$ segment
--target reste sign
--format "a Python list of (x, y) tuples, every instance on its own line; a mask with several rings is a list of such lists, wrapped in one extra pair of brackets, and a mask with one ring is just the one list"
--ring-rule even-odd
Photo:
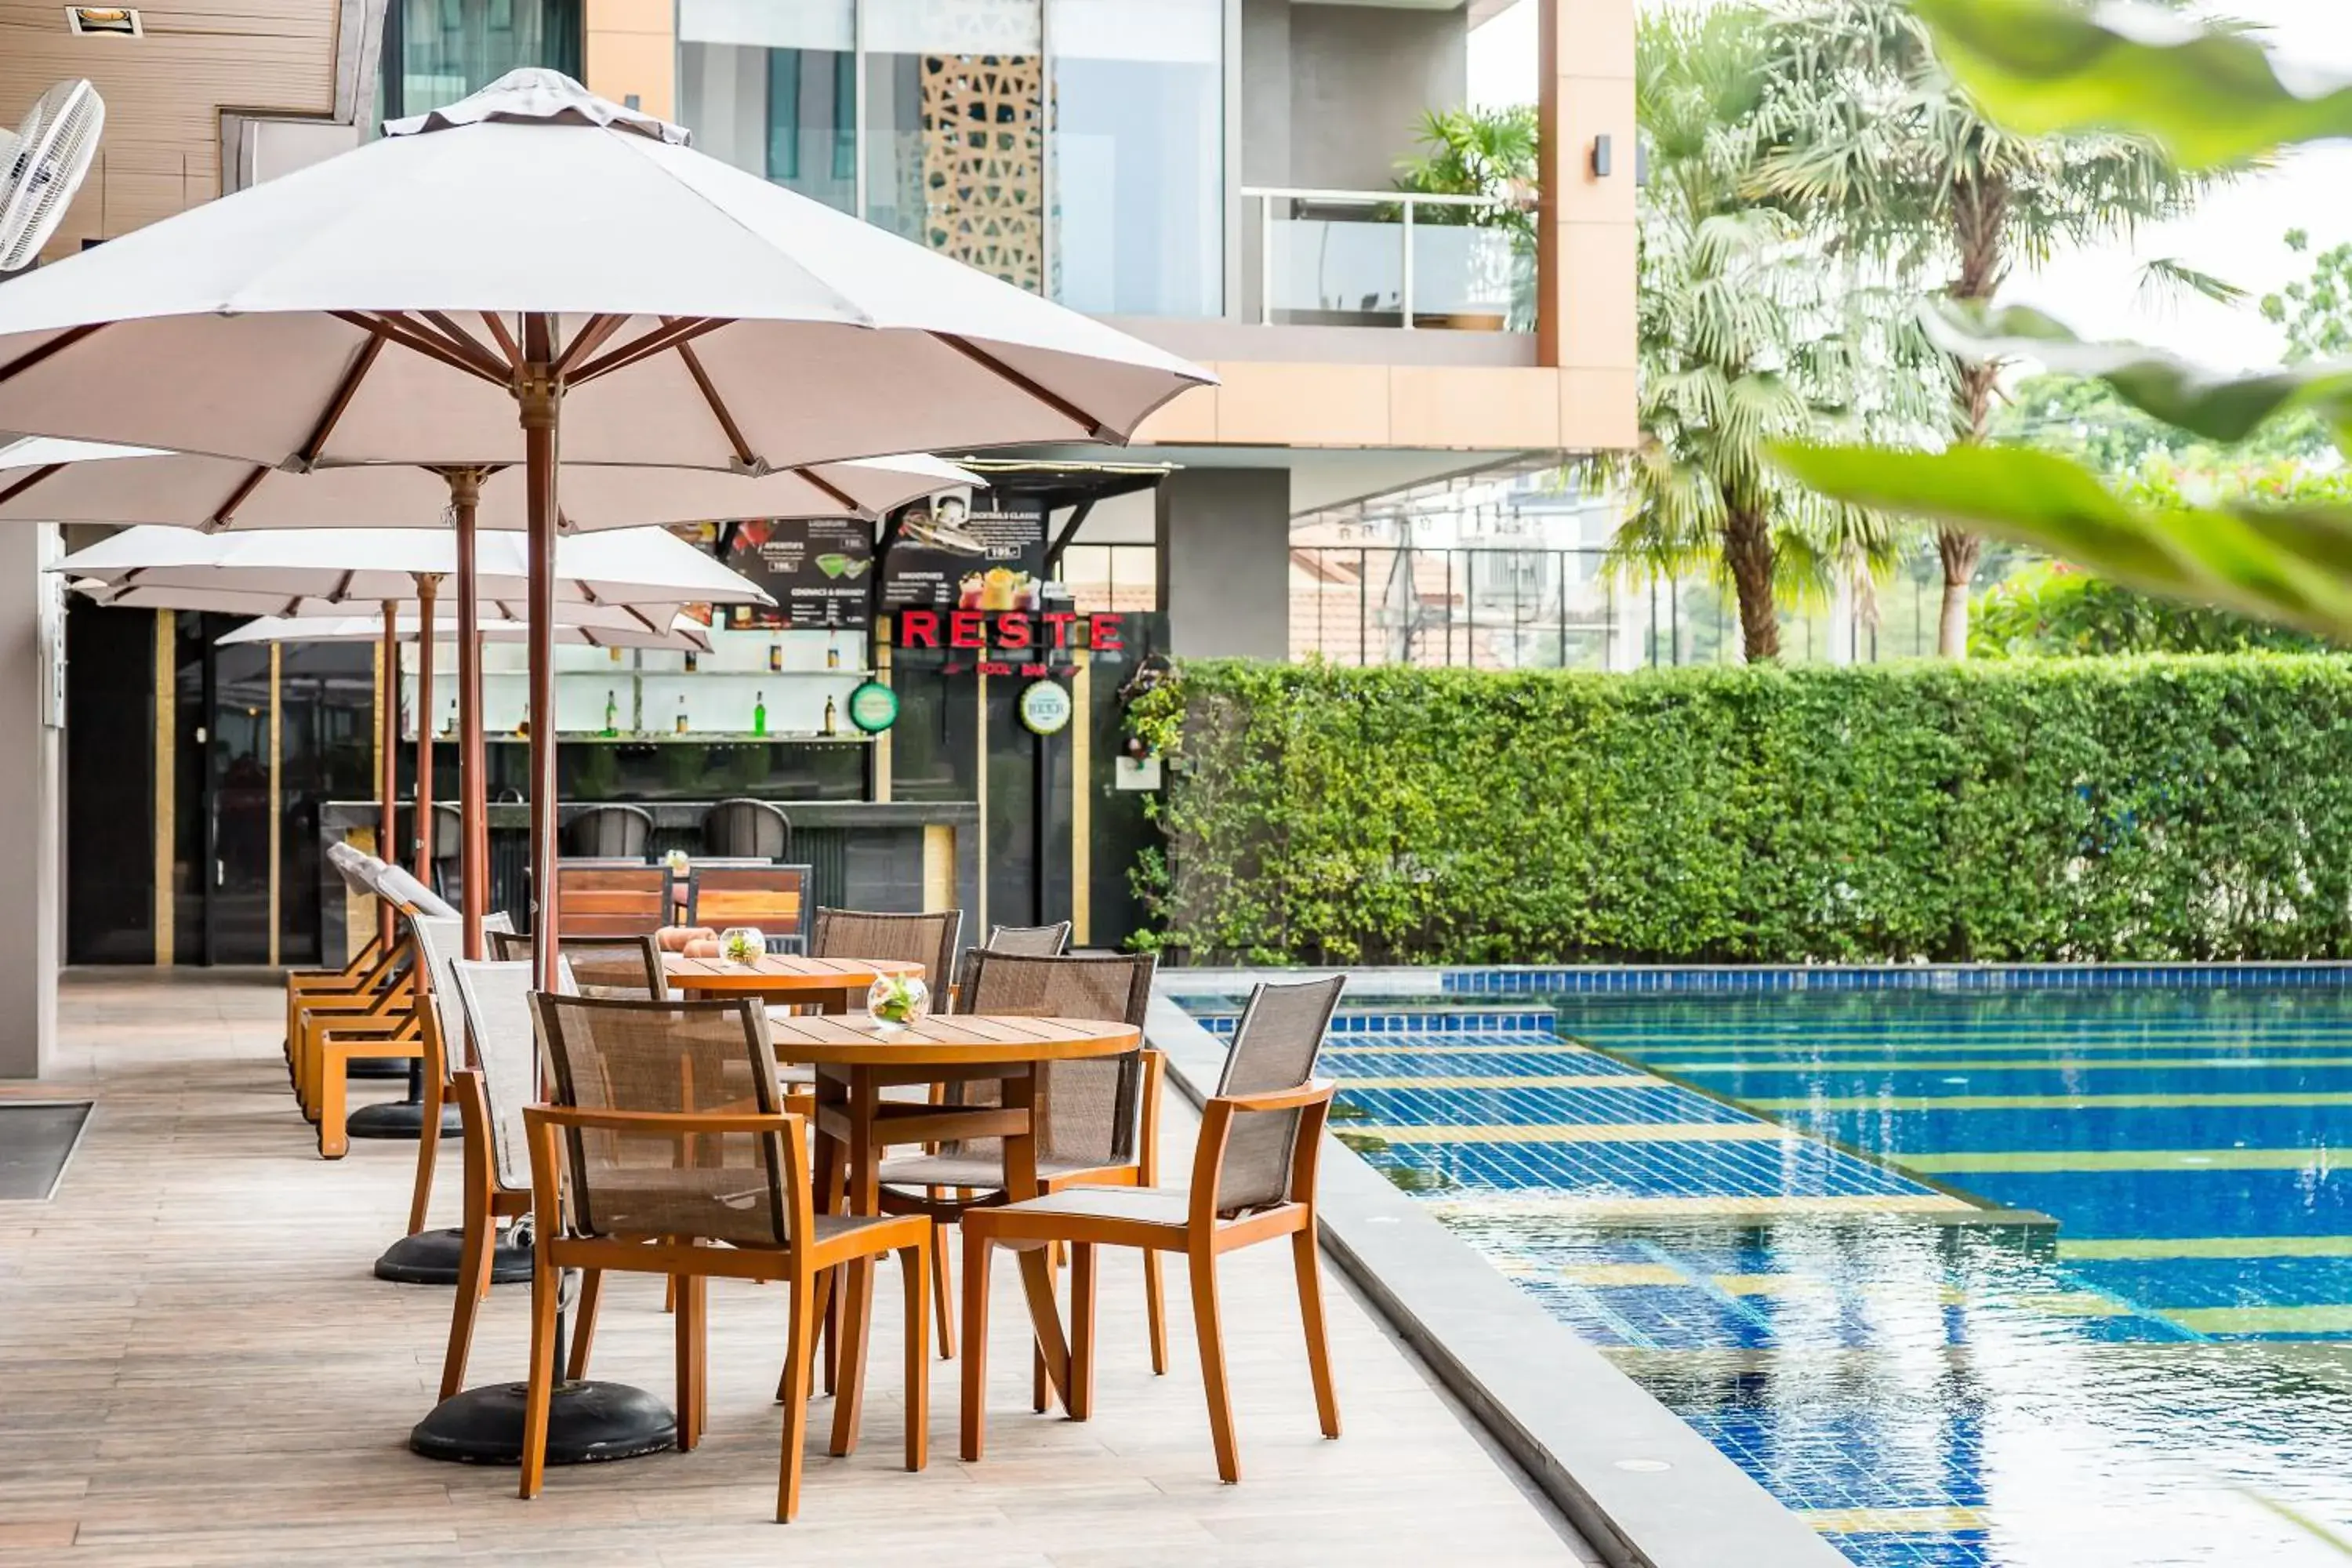
[(903, 609), (897, 614), (893, 630), (895, 647), (1019, 655), (1065, 651), (1081, 646), (1097, 653), (1124, 650), (1123, 616), (1111, 613), (1083, 614), (1066, 611), (1006, 611)]

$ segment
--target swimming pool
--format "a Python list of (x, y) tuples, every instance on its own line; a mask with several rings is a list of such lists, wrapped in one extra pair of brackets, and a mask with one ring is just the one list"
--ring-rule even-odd
[(2289, 984), (1936, 990), (1927, 977), (1890, 988), (1480, 996), (1454, 975), (1443, 1000), (1357, 1000), (1342, 1016), (1325, 1061), (1341, 1085), (1341, 1135), (1855, 1561), (1877, 1568), (2096, 1568), (2166, 1564), (2352, 1563), (2352, 1222), (2336, 1147), (2352, 1119), (2352, 989), (2309, 971)]

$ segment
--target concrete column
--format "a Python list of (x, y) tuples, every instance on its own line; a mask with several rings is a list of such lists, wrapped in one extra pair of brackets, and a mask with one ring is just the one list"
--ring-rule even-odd
[(1157, 491), (1160, 605), (1170, 626), (1171, 652), (1178, 657), (1244, 657), (1279, 661), (1289, 658), (1289, 560), (1290, 474), (1286, 468), (1183, 468), (1169, 474)]
[[(1634, 79), (1635, 0), (1534, 0), (1539, 7), (1538, 334), (1538, 363), (1580, 373), (1563, 395), (1617, 402), (1621, 384), (1629, 419), (1631, 380), (1636, 363), (1635, 300), (1637, 280), (1636, 141)], [(1594, 170), (1595, 144), (1604, 135), (1609, 141), (1610, 173), (1603, 177)]]
[[(39, 1079), (49, 1069), (56, 1032), (56, 990), (60, 936), (59, 731), (52, 722), (62, 715), (62, 611), (59, 583), (43, 572), (60, 552), (55, 526), (0, 527), (0, 821), (10, 825), (0, 842), (0, 1079)], [(125, 752), (135, 754), (140, 737), (125, 735)]]

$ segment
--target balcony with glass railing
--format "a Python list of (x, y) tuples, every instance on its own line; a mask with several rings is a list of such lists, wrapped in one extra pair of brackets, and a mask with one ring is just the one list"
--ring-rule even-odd
[(1242, 195), (1255, 222), (1248, 224), (1244, 275), (1255, 283), (1254, 320), (1262, 324), (1526, 333), (1534, 331), (1536, 267), (1531, 226), (1515, 219), (1521, 209), (1512, 199), (1490, 196), (1276, 187), (1244, 187)]

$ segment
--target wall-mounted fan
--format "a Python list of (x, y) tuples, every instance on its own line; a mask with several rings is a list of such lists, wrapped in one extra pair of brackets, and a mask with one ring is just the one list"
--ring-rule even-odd
[(0, 275), (29, 267), (56, 228), (95, 158), (104, 118), (103, 102), (89, 80), (78, 79), (57, 83), (40, 97), (16, 132), (0, 130)]

